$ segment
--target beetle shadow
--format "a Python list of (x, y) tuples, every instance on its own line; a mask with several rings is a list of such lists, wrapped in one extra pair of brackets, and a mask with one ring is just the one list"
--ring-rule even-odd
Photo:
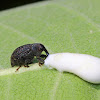
[[(38, 59), (35, 57), (34, 58), (30, 64), (32, 64), (39, 63)], [(44, 60), (46, 59), (41, 57), (42, 60)]]
[(96, 90), (100, 90), (100, 84), (94, 84), (90, 83), (91, 87), (95, 88)]
[[(84, 80), (78, 76), (72, 73), (67, 72), (67, 73), (72, 74), (77, 77), (84, 81), (85, 82), (86, 82), (86, 84), (92, 88), (97, 89), (95, 90), (100, 90), (100, 82), (99, 84), (91, 83)], [(65, 74), (66, 74), (66, 72), (62, 72)]]
[[(85, 84), (87, 84), (87, 86), (88, 86), (97, 90), (100, 90), (100, 84), (91, 83), (84, 80), (78, 76), (74, 74), (69, 72), (61, 72), (61, 73), (65, 74), (68, 73), (68, 74), (73, 74), (75, 76), (79, 78), (86, 83)], [(57, 69), (54, 68), (49, 70), (57, 71), (58, 72)], [(48, 69), (48, 68), (47, 68)], [(60, 73), (60, 72), (59, 72)]]
[(33, 64), (38, 63), (38, 62), (37, 58), (34, 58), (31, 64)]

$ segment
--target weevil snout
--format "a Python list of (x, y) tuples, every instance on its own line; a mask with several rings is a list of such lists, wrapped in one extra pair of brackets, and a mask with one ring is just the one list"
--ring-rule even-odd
[(49, 53), (45, 47), (43, 47), (45, 46), (41, 44), (41, 48), (43, 52), (44, 50), (47, 56), (49, 55)]

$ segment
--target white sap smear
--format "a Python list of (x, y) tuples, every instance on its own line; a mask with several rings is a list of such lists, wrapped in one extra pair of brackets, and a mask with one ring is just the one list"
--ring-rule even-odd
[(15, 74), (23, 73), (23, 72), (36, 70), (40, 70), (42, 66), (41, 67), (37, 64), (39, 63), (37, 63), (32, 65), (28, 68), (26, 68), (22, 66), (17, 72), (15, 72), (18, 67), (16, 67), (5, 69), (1, 69), (0, 72), (0, 76), (4, 75)]
[(73, 73), (77, 75), (84, 80), (89, 82), (97, 84), (100, 83), (100, 58), (95, 57), (90, 55), (83, 54), (71, 53), (58, 53), (56, 54), (50, 54), (46, 59), (44, 65), (48, 67), (48, 69), (50, 65), (51, 68), (54, 68), (61, 72), (65, 72), (64, 71)]

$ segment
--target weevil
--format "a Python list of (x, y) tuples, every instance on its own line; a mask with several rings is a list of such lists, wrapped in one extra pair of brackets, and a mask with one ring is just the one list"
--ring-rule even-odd
[[(24, 67), (29, 67), (29, 64), (32, 64), (34, 60), (34, 57), (36, 57), (39, 63), (39, 67), (40, 66), (44, 63), (44, 60), (41, 58), (46, 58), (49, 54), (49, 53), (43, 44), (39, 43), (35, 43), (33, 44), (29, 44), (23, 45), (19, 47), (14, 50), (11, 56), (11, 65), (12, 67), (16, 66), (20, 66), (15, 70), (18, 71), (21, 66), (24, 65)], [(42, 54), (42, 51), (45, 51), (46, 55)]]

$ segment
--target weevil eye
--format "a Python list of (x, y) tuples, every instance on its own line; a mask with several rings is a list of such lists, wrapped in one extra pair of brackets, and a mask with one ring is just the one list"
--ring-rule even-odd
[(39, 51), (43, 51), (43, 49), (40, 45), (39, 50)]

